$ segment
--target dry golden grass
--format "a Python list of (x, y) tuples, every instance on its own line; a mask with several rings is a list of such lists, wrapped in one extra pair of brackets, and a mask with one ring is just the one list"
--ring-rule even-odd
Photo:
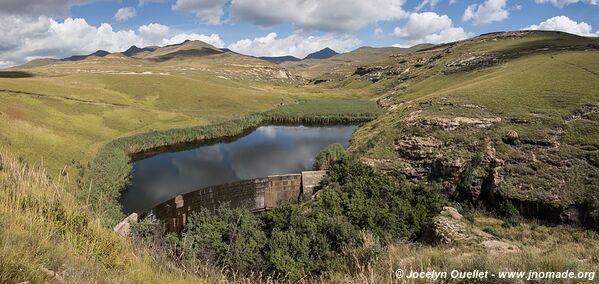
[[(0, 160), (0, 283), (19, 283), (26, 280), (32, 283), (65, 281), (77, 283), (104, 282), (146, 283), (153, 282), (198, 282), (200, 278), (163, 263), (157, 262), (146, 248), (133, 245), (128, 241), (119, 237), (109, 229), (104, 227), (92, 216), (87, 208), (76, 200), (73, 193), (65, 189), (71, 179), (67, 176), (48, 177), (41, 166), (26, 165), (5, 152), (1, 152)], [(211, 279), (219, 279), (211, 275)]]

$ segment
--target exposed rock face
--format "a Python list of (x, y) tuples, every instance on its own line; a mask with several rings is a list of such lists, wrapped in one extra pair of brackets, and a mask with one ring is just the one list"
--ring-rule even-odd
[(137, 223), (138, 219), (138, 214), (136, 213), (132, 213), (122, 221), (119, 223), (114, 227), (114, 231), (118, 234), (123, 237), (127, 237), (130, 235), (131, 231), (131, 224), (136, 223)]
[(376, 82), (381, 80), (385, 75), (389, 76), (390, 75), (395, 75), (399, 74), (398, 72), (393, 69), (395, 68), (388, 67), (374, 66), (363, 66), (357, 68), (353, 75), (358, 75), (373, 82)]
[(573, 112), (571, 116), (566, 119), (566, 123), (573, 121), (585, 119), (589, 119), (591, 115), (596, 113), (599, 112), (599, 104), (594, 104), (596, 105), (588, 104), (590, 105), (586, 105), (579, 109)]
[(436, 242), (448, 244), (453, 244), (478, 243), (481, 241), (492, 239), (494, 237), (471, 225), (466, 223), (461, 214), (453, 207), (444, 207), (438, 216), (433, 219), (432, 231), (433, 235), (432, 238), (433, 242)]
[(449, 245), (472, 245), (479, 246), (484, 249), (489, 253), (497, 254), (517, 253), (521, 251), (518, 247), (506, 240), (499, 239), (481, 230), (477, 227), (467, 222), (455, 208), (451, 207), (444, 207), (440, 214), (433, 219), (431, 234), (428, 236), (429, 240), (435, 243), (441, 243)]
[(401, 153), (408, 158), (421, 160), (431, 156), (437, 148), (444, 144), (439, 140), (433, 137), (406, 136), (396, 140), (396, 144), (395, 149)]
[(496, 123), (501, 122), (501, 118), (497, 117), (485, 118), (456, 117), (451, 118), (441, 117), (435, 117), (437, 118), (425, 119), (420, 119), (419, 124), (423, 127), (435, 127), (443, 129), (448, 131), (455, 130), (460, 127), (467, 126), (472, 126), (480, 128), (486, 128), (491, 126)]
[(501, 62), (501, 59), (495, 56), (489, 55), (473, 55), (468, 57), (462, 58), (452, 61), (445, 66), (444, 74), (451, 74), (461, 72), (467, 72), (488, 67), (495, 65)]

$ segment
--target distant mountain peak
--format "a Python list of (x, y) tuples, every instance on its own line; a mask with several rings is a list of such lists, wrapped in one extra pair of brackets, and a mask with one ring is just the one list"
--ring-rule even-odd
[(272, 63), (279, 64), (281, 63), (290, 61), (295, 62), (295, 61), (299, 61), (302, 60), (293, 56), (275, 56), (273, 57), (264, 56), (258, 58), (264, 60), (271, 62)]
[(93, 56), (100, 57), (104, 57), (110, 54), (110, 52), (103, 50), (99, 50), (95, 52), (88, 55), (75, 55), (67, 58), (61, 59), (64, 61), (78, 61), (86, 59), (89, 57)]
[(321, 50), (310, 54), (303, 59), (326, 59), (334, 56), (340, 54), (328, 47), (327, 47)]
[(140, 48), (135, 45), (132, 45), (130, 48), (123, 52), (120, 53), (128, 57), (130, 57), (142, 52), (149, 51), (149, 52), (153, 51), (157, 49), (157, 47), (148, 47)]

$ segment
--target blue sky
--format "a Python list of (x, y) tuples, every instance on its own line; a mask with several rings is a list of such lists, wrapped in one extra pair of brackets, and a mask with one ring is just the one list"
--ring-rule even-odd
[(220, 47), (227, 47), (244, 54), (274, 56), (290, 54), (299, 57), (328, 46), (341, 52), (351, 50), (363, 45), (379, 47), (395, 45), (405, 47), (420, 43), (440, 43), (458, 40), (488, 32), (529, 28), (533, 29), (560, 30), (587, 36), (599, 36), (599, 0), (480, 0), (476, 1), (454, 0), (372, 0), (368, 1), (348, 0), (56, 0), (3, 0), (0, 4), (0, 67), (18, 64), (40, 57), (62, 57), (74, 54), (87, 54), (99, 49), (118, 51), (133, 45), (160, 45), (176, 43), (185, 39), (200, 39)]

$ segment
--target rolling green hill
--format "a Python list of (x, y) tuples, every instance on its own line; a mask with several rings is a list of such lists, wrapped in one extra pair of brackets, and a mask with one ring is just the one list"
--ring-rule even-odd
[(341, 54), (325, 59), (305, 59), (301, 61), (293, 62), (285, 62), (280, 65), (289, 70), (292, 74), (301, 76), (310, 79), (315, 79), (325, 75), (341, 76), (350, 74), (358, 67), (362, 65), (375, 63), (380, 61), (384, 61), (395, 55), (411, 52), (423, 48), (429, 47), (432, 45), (420, 45), (410, 48), (404, 48), (388, 47), (382, 48), (366, 47), (362, 47), (350, 52)]

